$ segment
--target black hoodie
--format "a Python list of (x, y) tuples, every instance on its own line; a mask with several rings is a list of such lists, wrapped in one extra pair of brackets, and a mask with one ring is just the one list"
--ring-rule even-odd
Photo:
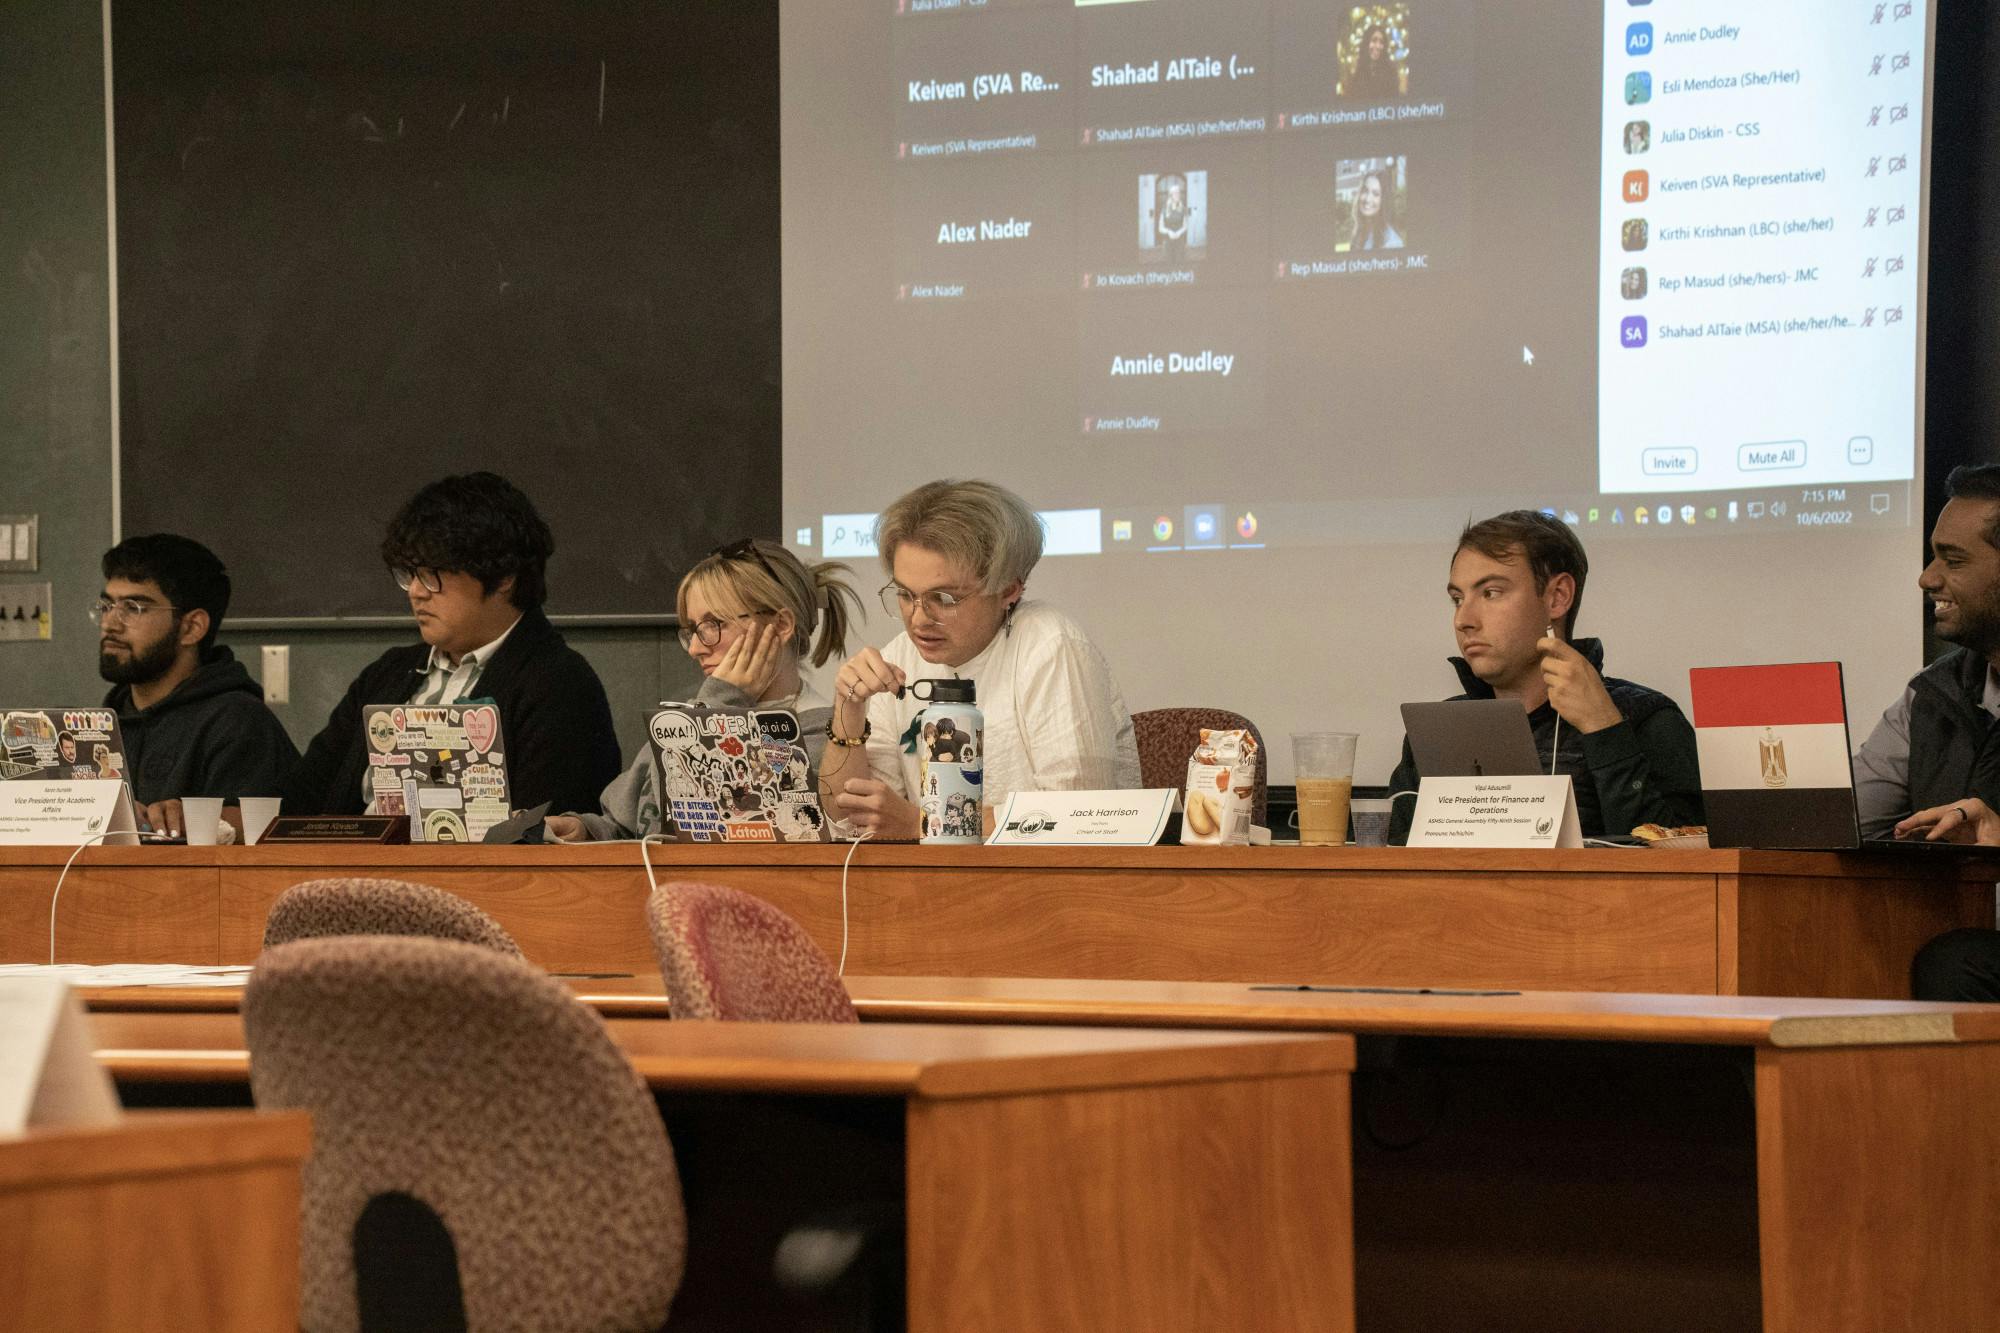
[[(1571, 775), (1583, 837), (1623, 836), (1642, 823), (1678, 826), (1701, 824), (1704, 816), (1694, 731), (1675, 703), (1666, 696), (1641, 685), (1602, 674), (1603, 648), (1596, 638), (1578, 638), (1571, 644), (1598, 673), (1624, 721), (1587, 736), (1564, 726), (1560, 732), (1560, 757), (1550, 752), (1557, 739), (1557, 712), (1546, 701), (1527, 716), (1542, 764)], [(1394, 845), (1405, 844), (1414, 816), (1416, 801), (1408, 797), (1394, 802), (1389, 838)], [(1406, 737), (1401, 761), (1391, 779), (1391, 792), (1415, 791), (1421, 778)], [(1465, 690), (1456, 700), (1495, 698), (1493, 688), (1477, 678), (1463, 658), (1451, 660)]]
[(280, 722), (264, 703), (261, 689), (227, 647), (213, 647), (195, 673), (149, 709), (134, 708), (130, 685), (117, 685), (106, 695), (105, 706), (116, 711), (126, 744), (128, 771), (135, 800), (143, 804), (182, 796), (236, 797), (278, 794), (299, 753)]

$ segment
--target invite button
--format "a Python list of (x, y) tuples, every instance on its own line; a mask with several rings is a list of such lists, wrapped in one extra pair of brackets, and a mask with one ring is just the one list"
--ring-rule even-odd
[(1747, 444), (1738, 447), (1738, 471), (1756, 471), (1800, 468), (1806, 464), (1806, 443), (1800, 440)]
[(1646, 449), (1642, 453), (1642, 470), (1645, 475), (1655, 476), (1692, 475), (1698, 471), (1698, 451), (1690, 447), (1663, 447)]

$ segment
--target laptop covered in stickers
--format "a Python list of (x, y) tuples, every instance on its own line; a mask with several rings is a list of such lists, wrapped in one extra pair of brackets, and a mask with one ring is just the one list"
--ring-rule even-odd
[(797, 716), (789, 710), (735, 707), (710, 707), (694, 703), (663, 702), (646, 711), (645, 722), (667, 838), (684, 843), (757, 842), (822, 842), (830, 838)]
[(364, 706), (362, 717), (368, 759), (367, 784), (371, 813), (409, 816), (411, 842), (482, 843), (488, 830), (510, 818), (510, 798), (504, 741), (498, 705), (489, 700), (474, 700), (445, 705), (388, 704)]

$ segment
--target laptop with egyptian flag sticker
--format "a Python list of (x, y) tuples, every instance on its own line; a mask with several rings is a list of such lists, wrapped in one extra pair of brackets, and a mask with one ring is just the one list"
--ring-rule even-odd
[(1691, 699), (1710, 845), (1717, 848), (1840, 849), (1860, 846), (1841, 669), (1838, 661), (1779, 665), (1697, 668), (1690, 671)]

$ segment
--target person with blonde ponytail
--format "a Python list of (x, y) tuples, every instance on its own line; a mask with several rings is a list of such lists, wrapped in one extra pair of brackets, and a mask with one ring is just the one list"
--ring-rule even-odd
[[(797, 715), (813, 773), (817, 772), (831, 714), (831, 705), (802, 679), (801, 661), (820, 666), (845, 652), (847, 639), (862, 603), (844, 576), (849, 568), (834, 561), (807, 566), (778, 542), (748, 538), (717, 549), (693, 567), (678, 586), (679, 639), (706, 678), (694, 701), (708, 706), (783, 708)], [(545, 823), (549, 838), (569, 842), (633, 838), (659, 832), (663, 826), (650, 746), (643, 746), (635, 761), (601, 793), (601, 812), (552, 815)]]

